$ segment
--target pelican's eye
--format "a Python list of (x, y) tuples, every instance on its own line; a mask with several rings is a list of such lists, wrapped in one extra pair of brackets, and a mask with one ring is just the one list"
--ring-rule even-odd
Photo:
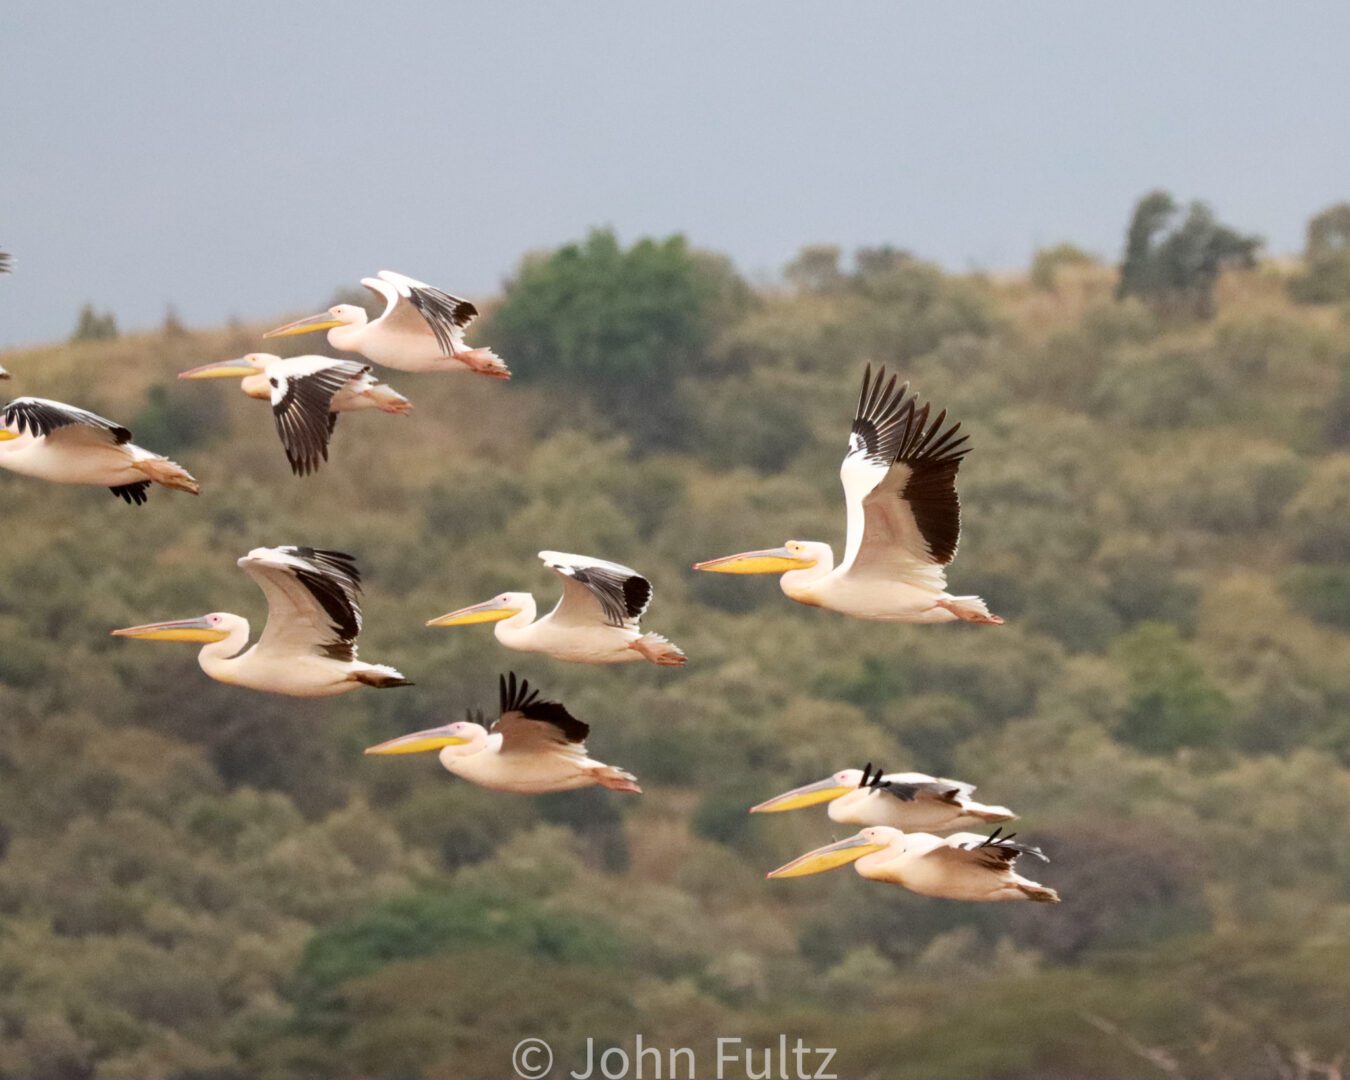
[(277, 378), (270, 378), (269, 381), (270, 385), (274, 388), (278, 387), (279, 384)]

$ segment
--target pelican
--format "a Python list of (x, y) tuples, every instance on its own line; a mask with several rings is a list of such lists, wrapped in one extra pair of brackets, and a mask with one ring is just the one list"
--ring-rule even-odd
[(446, 627), (495, 622), (495, 637), (506, 647), (527, 652), (540, 652), (565, 661), (596, 665), (622, 663), (644, 659), (661, 666), (683, 666), (687, 660), (686, 654), (661, 634), (641, 632), (638, 621), (652, 600), (651, 582), (631, 568), (604, 560), (552, 551), (540, 551), (539, 558), (563, 579), (563, 595), (551, 612), (536, 620), (537, 606), (531, 593), (511, 592), (428, 621), (427, 627)]
[(6, 273), (10, 272), (12, 263), (11, 256), (6, 252), (0, 250), (0, 273)]
[(370, 366), (359, 362), (318, 356), (302, 356), (285, 359), (272, 354), (250, 353), (240, 358), (208, 364), (180, 373), (178, 379), (191, 380), (242, 377), (241, 388), (248, 397), (271, 401), (277, 431), (294, 475), (309, 475), (328, 457), (328, 444), (340, 413), (373, 409), (404, 415), (413, 408), (407, 399), (372, 376)]
[(367, 755), (394, 755), (436, 751), (444, 768), (457, 776), (491, 790), (521, 794), (535, 794), (572, 790), (596, 785), (617, 791), (641, 793), (634, 775), (589, 758), (585, 744), (590, 726), (572, 716), (561, 703), (540, 699), (539, 693), (513, 674), (499, 677), (499, 717), (488, 729), (483, 714), (469, 712), (467, 720), (399, 737), (364, 750)]
[(357, 661), (356, 639), (363, 624), (359, 605), (360, 575), (351, 555), (303, 546), (254, 549), (236, 563), (259, 584), (268, 601), (268, 620), (257, 643), (245, 650), (250, 634), (249, 621), (235, 614), (216, 612), (196, 618), (150, 624), (111, 631), (114, 636), (160, 641), (178, 641), (202, 643), (197, 662), (208, 676), (225, 684), (296, 697), (317, 698), (341, 695), (366, 686), (388, 688), (411, 685), (395, 668)]
[(828, 817), (834, 822), (857, 826), (889, 826), (909, 832), (946, 833), (959, 829), (1013, 820), (1017, 816), (1006, 807), (985, 805), (971, 800), (974, 785), (915, 772), (885, 774), (868, 763), (864, 770), (845, 769), (823, 780), (790, 791), (752, 807), (750, 813), (775, 813), (809, 807), (826, 801)]
[(0, 414), (6, 429), (0, 449), (0, 466), (13, 472), (58, 483), (103, 486), (129, 504), (144, 504), (152, 482), (196, 495), (201, 490), (195, 479), (179, 465), (132, 443), (130, 430), (94, 413), (67, 404), (36, 397), (20, 397), (8, 403)]
[(1014, 864), (1022, 853), (1049, 862), (1040, 849), (1015, 842), (1012, 834), (1004, 837), (999, 829), (988, 837), (972, 833), (957, 833), (944, 838), (921, 832), (907, 833), (889, 826), (870, 826), (850, 838), (812, 851), (767, 874), (769, 879), (807, 876), (854, 863), (857, 874), (870, 880), (899, 885), (918, 894), (935, 898), (978, 901), (1028, 900), (1058, 904), (1058, 892), (1016, 874)]
[[(0, 366), (0, 380), (6, 380), (11, 378), (11, 374), (2, 366)], [(14, 437), (11, 433), (10, 438)]]
[(360, 283), (383, 300), (386, 309), (371, 322), (364, 309), (354, 304), (339, 304), (322, 313), (281, 326), (263, 335), (270, 338), (328, 330), (327, 340), (334, 348), (358, 353), (377, 364), (412, 372), (468, 370), (494, 378), (509, 379), (509, 367), (489, 348), (467, 348), (462, 334), (477, 314), (477, 308), (470, 302), (393, 271), (381, 270), (375, 278), (363, 278)]
[(930, 404), (919, 409), (917, 395), (909, 395), (908, 382), (896, 390), (896, 376), (886, 383), (884, 366), (873, 382), (868, 364), (841, 473), (847, 508), (847, 541), (843, 562), (835, 568), (832, 548), (823, 542), (790, 540), (781, 548), (743, 553), (694, 564), (697, 570), (738, 574), (779, 573), (782, 591), (793, 600), (863, 619), (918, 623), (961, 621), (1002, 624), (977, 596), (955, 596), (946, 591), (945, 567), (955, 557), (960, 529), (960, 507), (955, 481), (968, 436), (956, 437), (960, 423), (945, 428), (945, 409), (929, 424)]

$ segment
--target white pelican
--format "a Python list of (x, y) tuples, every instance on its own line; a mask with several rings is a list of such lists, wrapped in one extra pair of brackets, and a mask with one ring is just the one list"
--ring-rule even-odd
[(561, 703), (540, 699), (537, 691), (530, 691), (529, 682), (511, 675), (499, 677), (500, 716), (488, 729), (482, 714), (470, 712), (468, 720), (406, 735), (366, 749), (366, 755), (392, 755), (436, 751), (444, 768), (461, 778), (492, 790), (522, 794), (557, 792), (598, 785), (613, 790), (639, 794), (641, 790), (632, 774), (589, 758), (585, 744), (590, 726), (572, 716)]
[(295, 475), (308, 475), (328, 458), (328, 444), (340, 413), (373, 409), (404, 415), (413, 408), (407, 399), (372, 376), (370, 366), (354, 361), (318, 356), (303, 356), (285, 359), (272, 354), (252, 353), (237, 359), (208, 364), (180, 373), (178, 379), (193, 380), (242, 376), (241, 388), (248, 397), (270, 400), (278, 434)]
[(0, 366), (0, 379), (6, 380), (11, 378), (11, 374), (2, 366)]
[(884, 367), (873, 382), (868, 365), (841, 473), (847, 508), (847, 542), (843, 562), (836, 568), (830, 545), (813, 541), (789, 541), (781, 548), (743, 553), (694, 564), (697, 570), (739, 574), (779, 573), (781, 589), (793, 600), (863, 619), (924, 623), (956, 621), (1002, 624), (978, 596), (955, 596), (947, 592), (944, 568), (955, 557), (960, 529), (960, 507), (955, 481), (968, 436), (956, 437), (960, 423), (944, 429), (945, 409), (929, 424), (930, 405), (918, 408), (917, 395), (909, 395), (907, 382), (897, 390), (895, 375), (886, 384)]
[(1002, 837), (1000, 829), (989, 836), (959, 832), (945, 838), (923, 833), (906, 833), (888, 826), (872, 826), (845, 840), (812, 851), (767, 874), (770, 879), (812, 875), (854, 862), (857, 874), (870, 880), (899, 885), (917, 894), (937, 898), (976, 901), (1028, 900), (1059, 903), (1058, 892), (1018, 875), (1013, 866), (1022, 853), (1047, 861), (1046, 856), (1037, 848), (1015, 842), (1012, 835)]
[(832, 821), (855, 826), (889, 826), (909, 832), (946, 833), (959, 829), (1013, 820), (1017, 816), (1006, 807), (985, 805), (970, 799), (974, 785), (915, 772), (886, 774), (868, 764), (863, 770), (845, 769), (824, 780), (795, 789), (753, 807), (750, 813), (775, 813), (813, 806), (828, 801), (827, 814)]
[(4, 251), (0, 251), (0, 273), (8, 273), (11, 269), (11, 256)]
[(467, 348), (462, 333), (478, 313), (471, 302), (394, 272), (382, 269), (375, 278), (363, 278), (360, 283), (385, 301), (385, 311), (371, 322), (363, 308), (350, 304), (339, 304), (322, 313), (276, 328), (263, 336), (270, 338), (327, 330), (327, 341), (336, 349), (355, 352), (378, 364), (411, 372), (467, 370), (505, 380), (511, 376), (507, 365), (489, 348)]
[(1, 415), (7, 429), (0, 451), (0, 467), (22, 474), (58, 483), (104, 486), (129, 504), (144, 504), (152, 483), (198, 495), (200, 487), (193, 477), (179, 465), (132, 443), (130, 430), (91, 412), (62, 403), (35, 397), (20, 397), (5, 406)]
[(367, 686), (387, 688), (411, 685), (395, 668), (357, 661), (356, 639), (363, 625), (359, 604), (360, 574), (351, 556), (339, 552), (303, 547), (256, 548), (237, 562), (261, 587), (268, 601), (268, 620), (257, 643), (245, 650), (251, 632), (247, 619), (220, 611), (196, 618), (145, 625), (111, 631), (116, 636), (153, 640), (203, 643), (197, 660), (205, 673), (221, 683), (284, 695), (312, 698), (337, 696)]
[(527, 652), (541, 652), (560, 660), (589, 664), (614, 664), (644, 659), (661, 666), (681, 666), (687, 662), (685, 653), (659, 633), (642, 633), (638, 622), (652, 600), (651, 582), (631, 568), (603, 560), (552, 551), (541, 551), (538, 558), (563, 578), (563, 594), (554, 609), (536, 621), (537, 605), (531, 593), (511, 592), (428, 621), (427, 626), (444, 627), (496, 622), (495, 637), (506, 647)]

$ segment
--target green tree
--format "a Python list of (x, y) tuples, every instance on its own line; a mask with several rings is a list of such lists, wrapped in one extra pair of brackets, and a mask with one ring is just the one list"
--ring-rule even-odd
[(1120, 738), (1148, 752), (1168, 752), (1182, 747), (1212, 745), (1220, 740), (1226, 729), (1231, 707), (1226, 697), (1210, 679), (1173, 625), (1146, 622), (1119, 640), (1114, 651), (1129, 679), (1129, 699), (1119, 732)]
[(115, 318), (111, 312), (98, 313), (91, 304), (85, 304), (80, 311), (75, 329), (70, 340), (77, 342), (111, 340), (116, 338), (118, 334)]
[(1179, 206), (1168, 192), (1158, 190), (1143, 197), (1137, 204), (1127, 232), (1125, 252), (1117, 291), (1118, 299), (1136, 295), (1168, 313), (1205, 319), (1213, 315), (1213, 294), (1220, 272), (1229, 267), (1253, 267), (1261, 238), (1243, 234), (1218, 222), (1206, 203), (1192, 202), (1185, 217), (1176, 223)]
[(1342, 202), (1325, 209), (1310, 220), (1307, 229), (1304, 255), (1305, 271), (1290, 282), (1290, 294), (1296, 300), (1309, 303), (1336, 302), (1350, 298), (1350, 202)]

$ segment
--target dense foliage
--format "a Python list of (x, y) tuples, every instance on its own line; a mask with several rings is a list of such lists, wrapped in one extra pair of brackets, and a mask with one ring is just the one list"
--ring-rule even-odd
[[(678, 240), (619, 245), (602, 234), (526, 266), (476, 342), (492, 343), (520, 372), (517, 382), (390, 375), (417, 405), (411, 418), (357, 415), (339, 424), (330, 465), (305, 482), (291, 478), (265, 408), (226, 384), (178, 384), (175, 371), (250, 349), (260, 328), (137, 336), (6, 354), (15, 387), (132, 420), (146, 444), (179, 457), (204, 483), (200, 500), (156, 489), (145, 508), (0, 473), (6, 509), (0, 556), (0, 1080), (499, 1079), (518, 1038), (543, 1035), (575, 1063), (584, 1039), (704, 1046), (712, 1033), (840, 1047), (839, 1075), (858, 1078), (1310, 1077), (1344, 1050), (1350, 980), (1350, 453), (1350, 325), (1333, 309), (1291, 303), (1279, 273), (1259, 267), (1218, 278), (1211, 320), (1192, 322), (1116, 294), (1116, 275), (1065, 247), (1041, 261), (1035, 281), (950, 275), (894, 249), (804, 252), (786, 288), (710, 308), (698, 286), (707, 267)], [(799, 537), (843, 543), (837, 468), (864, 360), (892, 364), (964, 423), (976, 448), (961, 471), (967, 523), (952, 582), (1009, 618), (1006, 627), (900, 627), (853, 622), (788, 603), (772, 581), (695, 575), (691, 561)], [(960, 776), (1024, 815), (1017, 828), (1055, 860), (1036, 875), (1065, 895), (1062, 906), (942, 904), (862, 882), (849, 872), (769, 884), (764, 871), (840, 832), (818, 811), (751, 819), (752, 802), (864, 760)], [(364, 656), (397, 664), (418, 686), (314, 703), (251, 694), (209, 682), (188, 646), (109, 639), (110, 627), (224, 609), (262, 621), (262, 597), (233, 564), (251, 546), (292, 542), (339, 547), (357, 554), (368, 579)], [(650, 572), (658, 592), (648, 623), (688, 649), (687, 670), (581, 668), (505, 652), (486, 630), (429, 631), (423, 620), (509, 588), (557, 595), (533, 553), (544, 547), (615, 557)], [(646, 793), (509, 798), (454, 781), (429, 758), (363, 759), (362, 746), (493, 703), (496, 674), (514, 667), (592, 724), (595, 754), (638, 773)], [(687, 422), (659, 439), (622, 432), (608, 384), (667, 385)]]

